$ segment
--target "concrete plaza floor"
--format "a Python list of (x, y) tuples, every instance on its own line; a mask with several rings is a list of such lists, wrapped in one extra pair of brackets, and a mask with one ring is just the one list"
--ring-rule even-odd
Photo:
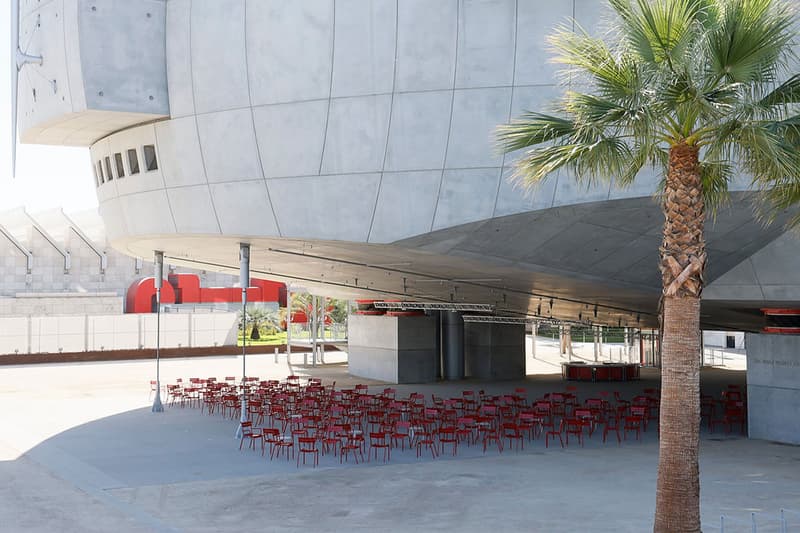
[[(645, 531), (651, 529), (657, 460), (657, 433), (651, 428), (642, 439), (603, 444), (598, 434), (581, 446), (545, 448), (541, 439), (529, 443), (520, 451), (460, 447), (458, 457), (416, 458), (415, 452), (392, 453), (391, 461), (340, 465), (338, 460), (324, 456), (316, 469), (238, 449), (236, 421), (190, 408), (168, 407), (163, 414), (151, 414), (148, 382), (155, 371), (152, 361), (0, 367), (0, 531), (132, 532), (147, 531), (298, 531), (378, 530), (383, 531)], [(703, 431), (701, 453), (703, 531), (718, 531), (720, 514), (727, 516), (726, 531), (750, 531), (750, 512), (757, 512), (758, 531), (779, 531), (778, 510), (786, 507), (789, 532), (800, 529), (800, 448)], [(344, 387), (363, 382), (380, 391), (384, 385), (347, 375), (342, 355), (328, 357), (329, 364), (313, 367), (287, 363), (284, 355), (277, 364), (272, 355), (248, 356), (248, 375), (280, 379), (290, 374), (315, 375)], [(558, 374), (541, 374), (511, 382), (463, 382), (398, 386), (398, 395), (416, 391), (447, 397), (468, 389), (499, 393), (525, 386), (531, 399), (565, 387)], [(162, 360), (162, 382), (171, 383), (177, 378), (241, 375), (240, 356)], [(601, 390), (620, 390), (626, 398), (658, 384), (657, 372), (644, 370), (642, 381), (619, 384), (579, 384), (579, 398), (594, 396)], [(713, 369), (702, 371), (703, 388), (715, 395), (728, 383), (743, 383), (744, 373)], [(558, 371), (559, 355), (540, 349), (535, 360), (529, 358), (529, 371)]]

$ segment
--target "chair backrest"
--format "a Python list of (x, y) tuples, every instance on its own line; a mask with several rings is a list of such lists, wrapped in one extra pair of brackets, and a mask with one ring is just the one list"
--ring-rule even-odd
[(630, 409), (631, 415), (639, 417), (645, 417), (646, 415), (646, 407), (642, 406), (637, 406), (635, 405), (630, 407)]
[(316, 444), (317, 440), (312, 437), (302, 437), (302, 436), (298, 438), (298, 443), (300, 448), (309, 451), (316, 451)]
[(252, 422), (250, 421), (243, 421), (242, 423), (241, 421), (242, 434), (243, 436), (247, 436), (252, 434)]

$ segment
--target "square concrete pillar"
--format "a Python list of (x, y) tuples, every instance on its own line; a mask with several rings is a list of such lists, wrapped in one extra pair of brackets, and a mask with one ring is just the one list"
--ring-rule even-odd
[(754, 438), (792, 444), (800, 444), (800, 418), (797, 414), (800, 410), (800, 335), (754, 334), (747, 333), (745, 341), (747, 352), (747, 384), (748, 426), (750, 438)]
[(434, 317), (420, 316), (408, 316), (394, 317), (379, 315), (351, 315), (348, 320), (348, 351), (349, 373), (356, 376), (394, 383), (424, 383), (436, 381), (436, 360), (439, 356), (436, 338), (436, 321)]
[(521, 324), (507, 324), (468, 322), (465, 325), (465, 351), (466, 377), (489, 379), (517, 379), (525, 376), (525, 326)]

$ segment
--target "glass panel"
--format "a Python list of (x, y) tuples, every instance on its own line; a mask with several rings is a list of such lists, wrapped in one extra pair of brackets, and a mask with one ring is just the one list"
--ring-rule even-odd
[(138, 155), (136, 149), (128, 149), (127, 154), (130, 172), (131, 175), (138, 174), (140, 170), (138, 160)]
[(149, 171), (157, 170), (158, 167), (154, 145), (145, 145), (143, 148), (146, 170)]
[(111, 168), (110, 158), (107, 155), (104, 159), (106, 176), (107, 180), (110, 181), (113, 179), (113, 176)]
[(118, 179), (125, 176), (123, 161), (121, 153), (115, 153), (114, 156), (115, 163)]
[(105, 181), (105, 177), (103, 171), (102, 163), (100, 159), (97, 162), (96, 168), (97, 167), (96, 171), (98, 176), (100, 180), (100, 184), (103, 184)]

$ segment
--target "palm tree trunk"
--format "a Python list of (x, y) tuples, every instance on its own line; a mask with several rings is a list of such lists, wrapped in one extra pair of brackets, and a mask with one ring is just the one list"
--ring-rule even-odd
[(706, 260), (704, 233), (705, 210), (697, 147), (679, 143), (670, 149), (668, 174), (664, 192), (663, 206), (665, 218), (660, 266), (663, 284), (662, 349), (662, 369), (660, 419), (660, 442), (654, 533), (687, 533), (700, 531), (699, 466), (698, 460), (700, 419), (699, 384), (700, 356), (700, 297), (703, 286), (703, 272)]

